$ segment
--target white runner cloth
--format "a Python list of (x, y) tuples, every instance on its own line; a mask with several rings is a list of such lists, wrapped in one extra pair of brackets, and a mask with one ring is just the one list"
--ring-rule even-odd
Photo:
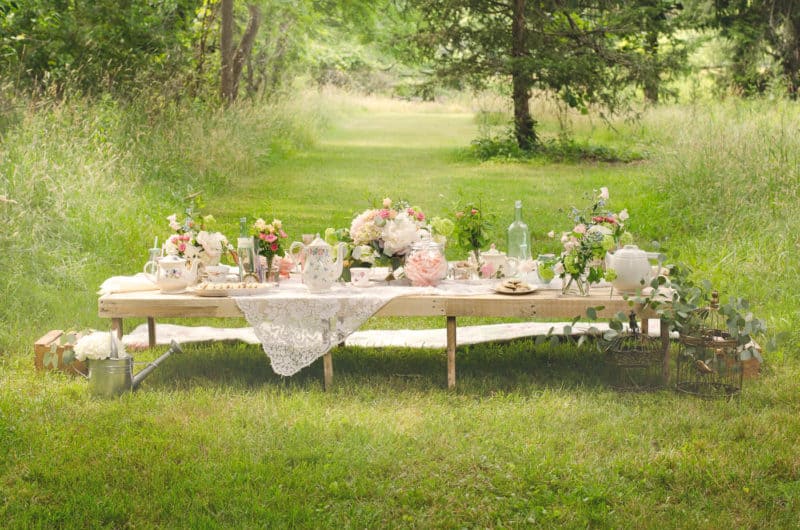
[(303, 284), (286, 281), (273, 291), (262, 295), (233, 297), (238, 306), (253, 329), (270, 361), (273, 369), (279, 375), (290, 376), (311, 364), (358, 329), (361, 325), (392, 299), (402, 296), (426, 294), (468, 295), (490, 293), (496, 281), (470, 283), (446, 281), (435, 287), (401, 287), (378, 285), (362, 288), (336, 284), (330, 292), (311, 294)]

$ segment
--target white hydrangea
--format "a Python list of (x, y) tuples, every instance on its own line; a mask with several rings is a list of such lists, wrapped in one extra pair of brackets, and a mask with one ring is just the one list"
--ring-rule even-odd
[(80, 338), (74, 346), (74, 350), (76, 359), (83, 361), (87, 359), (106, 359), (110, 357), (111, 353), (111, 341), (116, 341), (118, 352), (118, 356), (122, 358), (130, 356), (126, 353), (122, 343), (115, 333), (103, 332), (94, 332)]

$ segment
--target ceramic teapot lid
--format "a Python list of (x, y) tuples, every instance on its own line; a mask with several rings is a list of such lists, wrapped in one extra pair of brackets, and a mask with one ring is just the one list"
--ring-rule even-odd
[(614, 254), (616, 259), (639, 259), (643, 257), (647, 258), (647, 254), (643, 250), (639, 249), (637, 245), (626, 245), (621, 249)]
[(319, 233), (317, 233), (315, 239), (311, 243), (307, 245), (307, 248), (318, 248), (331, 250), (331, 246), (325, 241), (321, 238)]
[(505, 256), (505, 253), (497, 250), (496, 246), (493, 242), (490, 246), (490, 250), (481, 253), (481, 255), (486, 256)]

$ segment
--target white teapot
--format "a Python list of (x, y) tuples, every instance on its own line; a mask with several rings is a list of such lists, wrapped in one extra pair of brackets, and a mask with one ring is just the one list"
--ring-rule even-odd
[(508, 257), (505, 253), (497, 250), (495, 244), (491, 244), (490, 250), (481, 253), (480, 257), (484, 264), (490, 266), (493, 271), (493, 275), (495, 274), (499, 277), (510, 277), (515, 274), (519, 263), (517, 259), (512, 257)]
[(607, 253), (605, 259), (607, 268), (615, 270), (616, 278), (611, 282), (614, 288), (622, 293), (634, 293), (642, 288), (647, 286), (652, 277), (652, 269), (646, 252), (640, 249), (635, 245), (625, 245), (624, 248), (620, 249), (613, 253)]
[(198, 260), (192, 260), (190, 261), (176, 255), (169, 255), (158, 260), (155, 274), (148, 271), (153, 269), (150, 261), (145, 266), (145, 273), (150, 280), (157, 284), (163, 294), (179, 294), (185, 292), (186, 288), (196, 282), (197, 274)]
[(342, 274), (343, 262), (346, 252), (346, 243), (339, 243), (336, 248), (336, 255), (332, 256), (333, 248), (317, 234), (315, 239), (308, 246), (296, 241), (289, 247), (290, 254), (295, 253), (295, 248), (299, 247), (305, 256), (302, 274), (303, 281), (311, 292), (321, 292), (329, 290)]

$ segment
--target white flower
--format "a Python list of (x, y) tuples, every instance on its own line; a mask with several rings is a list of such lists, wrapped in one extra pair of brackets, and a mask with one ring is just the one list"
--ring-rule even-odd
[(375, 258), (375, 254), (373, 248), (367, 245), (360, 245), (353, 248), (352, 255), (353, 259), (366, 263), (374, 264)]
[(589, 234), (595, 233), (599, 233), (603, 235), (612, 235), (612, 229), (604, 225), (593, 225), (587, 230)]
[(195, 240), (201, 245), (203, 249), (209, 256), (213, 256), (215, 257), (221, 255), (228, 242), (224, 235), (219, 232), (215, 232), (211, 233), (206, 231), (202, 231), (197, 234)]
[(262, 218), (258, 218), (255, 222), (254, 225), (255, 229), (261, 232), (263, 232), (267, 230), (267, 224)]
[(619, 212), (619, 220), (624, 222), (625, 221), (628, 219), (629, 219), (629, 214), (627, 210), (628, 209), (623, 209), (623, 210)]
[(560, 275), (564, 274), (565, 271), (563, 263), (559, 261), (553, 267), (553, 272), (557, 275), (561, 276)]
[(601, 187), (600, 189), (600, 193), (599, 198), (605, 201), (609, 199), (609, 192), (607, 187)]
[(125, 351), (122, 343), (115, 333), (101, 332), (95, 332), (88, 335), (81, 337), (74, 346), (74, 350), (76, 359), (83, 361), (87, 359), (105, 359), (110, 358), (111, 352), (111, 341), (114, 340), (117, 345), (118, 355), (121, 359), (129, 356)]
[(273, 219), (272, 225), (273, 225), (276, 230), (280, 230), (282, 227), (282, 221), (278, 219)]
[(546, 235), (550, 238), (555, 238), (555, 232), (552, 230)]
[(401, 255), (408, 251), (409, 247), (420, 239), (417, 225), (405, 212), (401, 212), (392, 222), (387, 222), (383, 229), (382, 236), (384, 242), (383, 253), (388, 256)]
[(197, 259), (200, 257), (200, 253), (203, 251), (203, 247), (196, 246), (191, 244), (187, 243), (184, 252), (184, 256), (188, 259)]

